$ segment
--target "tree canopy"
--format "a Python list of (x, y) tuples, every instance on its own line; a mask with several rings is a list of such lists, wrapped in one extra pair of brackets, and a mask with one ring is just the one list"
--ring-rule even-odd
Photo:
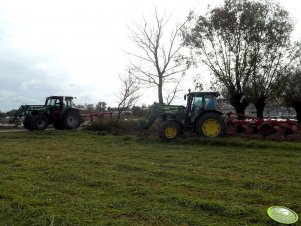
[(283, 99), (284, 104), (289, 107), (292, 106), (295, 110), (297, 114), (297, 119), (300, 124), (301, 122), (301, 72), (301, 64), (298, 65), (300, 66), (295, 67), (287, 72), (283, 80), (283, 88), (280, 93)]
[(263, 109), (258, 109), (263, 107), (268, 100), (273, 97), (275, 86), (280, 79), (284, 71), (294, 60), (299, 49), (294, 47), (291, 43), (291, 34), (293, 30), (293, 24), (287, 11), (278, 4), (265, 1), (235, 0), (225, 0), (223, 5), (208, 11), (206, 15), (196, 16), (191, 20), (192, 27), (188, 28), (184, 34), (184, 40), (187, 46), (190, 46), (196, 56), (200, 56), (201, 62), (207, 65), (219, 83), (226, 87), (230, 102), (238, 113), (244, 113), (245, 109), (251, 101), (256, 106), (259, 116), (262, 114)]
[(95, 107), (95, 110), (99, 112), (106, 111), (107, 109), (107, 103), (103, 101), (99, 101)]

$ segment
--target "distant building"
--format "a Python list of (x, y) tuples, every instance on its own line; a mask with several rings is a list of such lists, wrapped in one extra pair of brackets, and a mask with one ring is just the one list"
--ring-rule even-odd
[[(274, 104), (270, 103), (265, 106), (264, 114), (263, 112), (264, 117), (273, 118), (282, 118), (295, 119), (296, 117), (296, 113), (294, 109), (281, 106)], [(224, 99), (219, 99), (219, 104), (222, 111), (225, 114), (229, 112), (235, 112), (235, 110), (232, 105), (230, 105), (229, 101)], [(256, 109), (254, 105), (252, 104), (251, 104), (246, 108), (245, 113), (247, 115), (256, 117)]]

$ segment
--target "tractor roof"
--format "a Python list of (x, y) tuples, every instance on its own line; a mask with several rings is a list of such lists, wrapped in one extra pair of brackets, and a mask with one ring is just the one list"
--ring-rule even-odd
[(205, 91), (207, 92), (191, 92), (187, 94), (189, 95), (196, 96), (200, 95), (201, 96), (206, 95), (210, 95), (218, 97), (220, 94), (217, 92), (209, 91)]
[(62, 98), (68, 99), (72, 99), (75, 97), (69, 96), (50, 96), (46, 98), (48, 99), (52, 99), (59, 98), (57, 99)]

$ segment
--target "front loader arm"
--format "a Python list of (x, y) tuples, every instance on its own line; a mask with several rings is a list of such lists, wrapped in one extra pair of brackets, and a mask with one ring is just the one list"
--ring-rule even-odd
[(140, 127), (143, 129), (147, 129), (151, 127), (151, 126), (160, 114), (160, 111), (162, 114), (162, 110), (159, 103), (154, 103), (150, 108), (147, 113), (143, 120), (140, 124)]
[(10, 119), (10, 123), (15, 123), (21, 120), (19, 119), (24, 116), (27, 113), (36, 109), (38, 109), (44, 107), (44, 105), (21, 105), (17, 111), (15, 113)]
[(171, 119), (178, 121), (184, 121), (183, 119), (183, 115), (185, 115), (186, 109), (185, 111), (185, 107), (176, 105), (170, 105), (154, 103), (150, 108), (148, 112), (143, 120), (140, 124), (140, 127), (144, 129), (149, 129), (147, 128), (151, 127), (155, 120), (159, 117), (163, 119), (163, 121)]

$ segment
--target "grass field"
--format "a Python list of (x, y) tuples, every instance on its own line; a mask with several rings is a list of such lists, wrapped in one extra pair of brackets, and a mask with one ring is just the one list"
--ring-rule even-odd
[(189, 138), (176, 140), (175, 142), (164, 143), (153, 137), (148, 137), (99, 135), (95, 132), (79, 131), (45, 131), (43, 132), (22, 132), (0, 133), (0, 225), (273, 225), (266, 215), (266, 209), (273, 205), (284, 205), (301, 214), (301, 144), (269, 142), (234, 138), (210, 139)]

